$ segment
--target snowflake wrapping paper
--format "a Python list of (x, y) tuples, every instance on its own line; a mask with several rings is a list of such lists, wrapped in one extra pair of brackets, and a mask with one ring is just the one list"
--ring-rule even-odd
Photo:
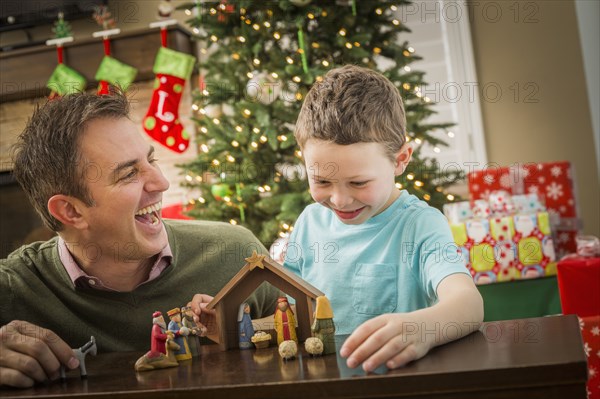
[(476, 284), (482, 284), (528, 278), (535, 278), (556, 274), (556, 258), (550, 229), (549, 216), (547, 212), (539, 212), (526, 214), (517, 214), (508, 216), (470, 219), (460, 223), (450, 223), (451, 230), (459, 253), (473, 277)]
[(584, 317), (579, 318), (585, 353), (587, 357), (588, 371), (587, 394), (588, 399), (600, 399), (600, 315), (596, 315), (596, 316)]
[(467, 175), (471, 202), (481, 199), (487, 200), (491, 193), (498, 190), (505, 190), (514, 195), (519, 194), (536, 194), (545, 205), (550, 215), (555, 241), (556, 252), (559, 258), (568, 253), (576, 253), (576, 244), (575, 237), (581, 229), (581, 224), (578, 213), (573, 180), (573, 169), (571, 163), (566, 161), (559, 162), (515, 164), (511, 166), (502, 167), (491, 165), (482, 170), (471, 172)]

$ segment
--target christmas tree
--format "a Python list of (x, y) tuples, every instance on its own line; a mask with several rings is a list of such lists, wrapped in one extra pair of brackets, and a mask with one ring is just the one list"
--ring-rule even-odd
[(196, 218), (225, 221), (249, 227), (266, 245), (289, 233), (298, 215), (311, 201), (300, 152), (293, 135), (295, 121), (304, 97), (312, 85), (332, 68), (348, 64), (354, 64), (378, 70), (395, 83), (405, 101), (408, 140), (413, 141), (415, 150), (411, 167), (397, 179), (397, 187), (406, 189), (436, 207), (453, 198), (445, 189), (463, 177), (460, 171), (443, 173), (435, 160), (421, 155), (421, 147), (425, 143), (438, 147), (446, 144), (431, 134), (436, 130), (449, 128), (450, 124), (432, 124), (425, 121), (433, 112), (431, 102), (421, 92), (425, 74), (411, 69), (411, 63), (420, 59), (406, 41), (402, 40), (410, 30), (399, 20), (399, 9), (408, 2), (388, 1), (336, 1), (328, 0), (232, 1), (217, 1), (183, 5), (193, 17), (188, 22), (203, 44), (200, 61), (200, 87), (195, 96), (193, 108), (197, 113), (199, 156), (192, 162), (182, 166), (189, 191), (190, 215)]

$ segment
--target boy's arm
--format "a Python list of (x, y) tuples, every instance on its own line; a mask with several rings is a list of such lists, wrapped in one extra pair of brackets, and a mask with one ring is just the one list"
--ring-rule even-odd
[(364, 371), (371, 371), (383, 364), (392, 369), (403, 366), (409, 362), (423, 357), (432, 348), (464, 336), (478, 329), (483, 319), (483, 300), (472, 279), (469, 275), (458, 273), (444, 278), (437, 287), (438, 303), (431, 307), (408, 313), (385, 314), (372, 319), (359, 326), (348, 338), (340, 350), (340, 355), (347, 358), (347, 366), (353, 368), (362, 363)]

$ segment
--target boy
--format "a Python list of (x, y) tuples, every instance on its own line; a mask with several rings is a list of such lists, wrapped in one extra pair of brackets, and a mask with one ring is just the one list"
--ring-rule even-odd
[(397, 368), (422, 357), (433, 347), (461, 337), (477, 329), (483, 318), (482, 299), (464, 265), (458, 256), (447, 221), (440, 212), (395, 186), (394, 177), (404, 172), (412, 154), (412, 149), (405, 139), (406, 125), (402, 100), (396, 87), (380, 73), (356, 66), (347, 66), (332, 70), (309, 91), (298, 118), (295, 135), (304, 156), (311, 194), (316, 203), (308, 206), (297, 220), (287, 249), (285, 266), (324, 292), (330, 299), (334, 314), (337, 334), (351, 334), (340, 350), (340, 355), (347, 358), (348, 367), (354, 368), (362, 363), (365, 371), (372, 371), (383, 363), (389, 368)]

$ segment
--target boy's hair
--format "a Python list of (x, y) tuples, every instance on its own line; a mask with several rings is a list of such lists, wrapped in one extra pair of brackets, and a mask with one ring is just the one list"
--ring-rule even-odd
[(323, 80), (314, 84), (307, 95), (297, 120), (295, 131), (295, 138), (302, 149), (309, 139), (319, 139), (341, 145), (346, 145), (363, 142), (375, 142), (384, 144), (387, 156), (393, 158), (405, 142), (406, 121), (403, 103), (399, 92), (392, 82), (379, 73), (369, 69), (352, 65), (332, 69), (324, 76)]
[(14, 175), (46, 226), (54, 231), (61, 231), (64, 225), (51, 215), (47, 207), (48, 200), (54, 195), (62, 194), (78, 198), (88, 206), (95, 205), (85, 181), (86, 176), (81, 153), (81, 137), (90, 122), (100, 118), (127, 118), (129, 114), (129, 101), (120, 90), (113, 89), (109, 95), (102, 95), (79, 93), (48, 101), (42, 106), (35, 109), (24, 130), (13, 147)]

